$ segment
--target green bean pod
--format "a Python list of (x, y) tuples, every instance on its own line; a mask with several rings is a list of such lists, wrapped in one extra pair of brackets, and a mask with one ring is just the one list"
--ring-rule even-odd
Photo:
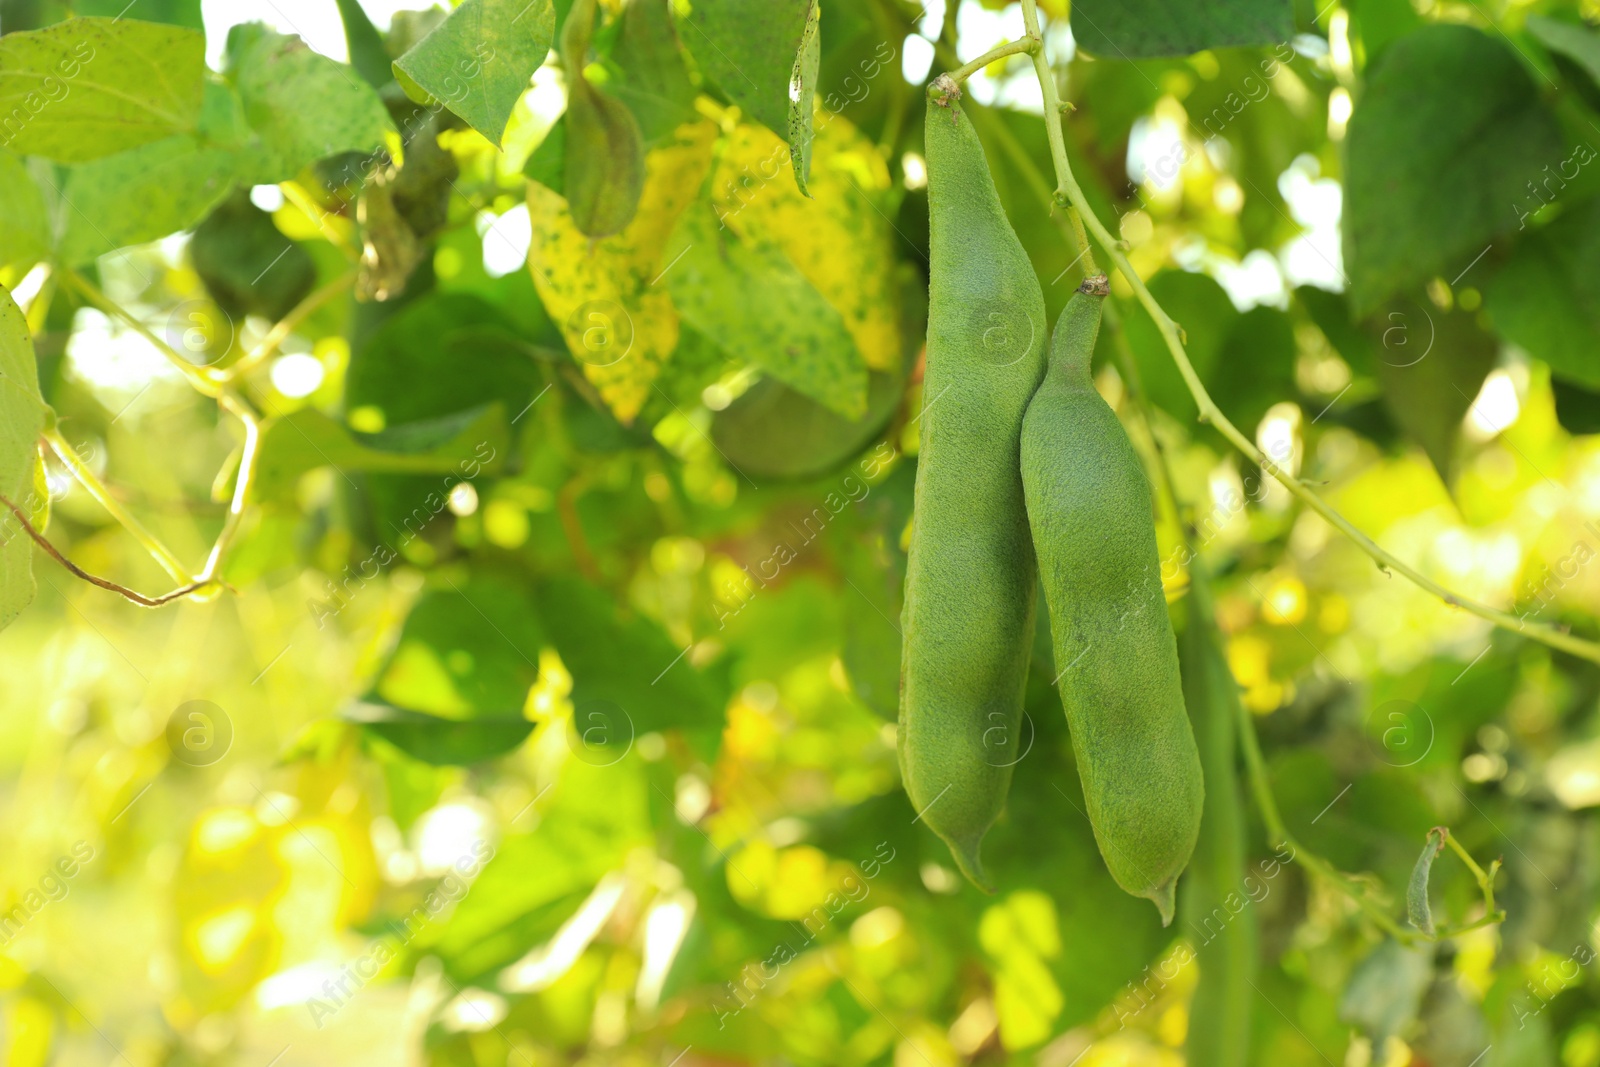
[(1022, 481), (1051, 624), (1058, 687), (1071, 733), (1089, 819), (1104, 860), (1116, 881), (1128, 892), (1154, 900), (1166, 924), (1174, 916), (1176, 879), (1190, 858), (1199, 828), (1204, 790), (1198, 753), (1185, 709), (1176, 645), (1162, 590), (1149, 485), (1136, 454), (1116, 416), (1094, 388), (1089, 369), (1106, 289), (1103, 276), (1087, 281), (1069, 301), (1055, 329), (1047, 374), (1026, 414), (1022, 438)]
[(980, 857), (980, 841), (1001, 813), (1013, 774), (1034, 623), (1037, 574), (1019, 474), (1020, 437), (1026, 407), (1043, 374), (1046, 321), (1041, 285), (999, 202), (983, 149), (950, 79), (941, 77), (930, 94), (925, 136), (930, 220), (930, 302), (919, 453), (904, 606), (899, 748), (902, 777), (918, 818), (946, 840), (961, 871), (981, 887), (988, 888)]
[(1180, 896), (1181, 925), (1197, 951), (1199, 978), (1191, 1004), (1185, 1054), (1188, 1067), (1235, 1067), (1249, 1062), (1252, 988), (1257, 956), (1257, 921), (1246, 873), (1246, 832), (1237, 767), (1236, 728), (1241, 709), (1237, 685), (1226, 662), (1216, 628), (1207, 581), (1199, 560), (1191, 560), (1186, 622), (1178, 641), (1185, 696), (1205, 776), (1206, 790), (1199, 836)]

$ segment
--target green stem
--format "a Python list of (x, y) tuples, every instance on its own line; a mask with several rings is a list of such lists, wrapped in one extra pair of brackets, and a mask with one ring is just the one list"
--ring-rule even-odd
[(284, 341), (310, 316), (336, 296), (352, 286), (356, 279), (356, 272), (348, 271), (307, 295), (277, 323), (268, 332), (254, 350), (244, 356), (231, 366), (208, 375), (212, 381), (222, 384), (233, 382), (276, 353)]
[[(1277, 847), (1287, 846), (1292, 852), (1294, 860), (1347, 895), (1378, 925), (1393, 936), (1409, 941), (1416, 937), (1368, 899), (1360, 887), (1326, 860), (1307, 849), (1288, 832), (1273, 795), (1250, 713), (1240, 703), (1238, 731), (1251, 787), (1268, 832), (1269, 843)], [(1143, 389), (1142, 380), (1113, 305), (1106, 302), (1107, 328), (1114, 332), (1114, 342), (1128, 391), (1151, 439), (1166, 499), (1177, 523), (1180, 540), (1189, 559), (1194, 559), (1194, 551), (1171, 469), (1155, 432), (1153, 410)]]
[(261, 428), (259, 419), (240, 398), (231, 392), (224, 392), (219, 399), (219, 404), (240, 420), (244, 428), (245, 437), (235, 481), (235, 488), (223, 528), (214, 544), (200, 578), (206, 582), (215, 582), (237, 532), (244, 510), (249, 503), (258, 459)]
[(1455, 835), (1446, 833), (1445, 842), (1472, 873), (1484, 898), (1485, 917), (1467, 929), (1475, 928), (1480, 925), (1485, 925), (1497, 915), (1503, 920), (1505, 913), (1497, 911), (1494, 895), (1494, 882), (1500, 868), (1500, 861), (1496, 860), (1491, 863), (1489, 868), (1486, 872), (1456, 839)]
[(78, 455), (72, 445), (55, 428), (44, 432), (43, 437), (61, 462), (97, 503), (145, 549), (175, 581), (185, 585), (191, 584), (196, 580), (171, 551), (130, 513)]
[(214, 398), (219, 394), (219, 388), (202, 369), (191, 363), (126, 310), (113, 301), (86, 279), (73, 270), (63, 268), (61, 275), (66, 282), (103, 311), (121, 320), (158, 349), (199, 393)]
[(293, 181), (282, 182), (279, 186), (286, 200), (297, 208), (316, 224), (326, 240), (342, 253), (346, 259), (354, 263), (360, 260), (360, 252), (349, 245), (344, 236), (329, 221), (330, 215), (314, 202), (303, 188)]
[(1409, 944), (1419, 939), (1419, 934), (1403, 927), (1381, 908), (1370, 900), (1362, 889), (1330, 863), (1306, 848), (1289, 833), (1273, 797), (1258, 739), (1252, 714), (1240, 703), (1238, 707), (1240, 744), (1245, 758), (1248, 777), (1270, 839), (1279, 846), (1288, 846), (1294, 855), (1294, 859), (1308, 870), (1328, 881), (1356, 903), (1371, 920), (1392, 937)]
[[(1199, 409), (1199, 421), (1211, 423), (1236, 448), (1271, 474), (1296, 497), (1345, 535), (1382, 566), (1394, 570), (1427, 592), (1492, 624), (1595, 663), (1600, 663), (1600, 644), (1561, 631), (1548, 624), (1531, 622), (1456, 594), (1378, 545), (1290, 472), (1278, 465), (1233, 425), (1208, 394), (1186, 353), (1179, 326), (1161, 307), (1122, 251), (1122, 243), (1112, 236), (1093, 211), (1074, 177), (1067, 157), (1055, 84), (1042, 48), (1033, 57), (1045, 104), (1045, 119), (1059, 184), (1055, 200), (1075, 206), (1087, 227), (1153, 319)], [(1028, 35), (1041, 37), (1037, 0), (1021, 0)]]
[[(1288, 831), (1271, 789), (1252, 714), (1240, 704), (1238, 731), (1250, 785), (1272, 844), (1289, 847), (1296, 861), (1352, 899), (1373, 922), (1391, 936), (1408, 944), (1418, 940), (1442, 940), (1503, 920), (1505, 913), (1495, 911), (1492, 883), (1498, 862), (1486, 874), (1450, 834), (1445, 839), (1474, 873), (1485, 895), (1486, 916), (1472, 923), (1438, 932), (1430, 939), (1402, 926), (1368, 897), (1363, 888), (1328, 861), (1305, 847)], [(1104, 312), (1128, 393), (1150, 438), (1165, 498), (1178, 526), (1179, 539), (1190, 559), (1195, 553), (1170, 465), (1155, 430), (1154, 412), (1114, 303), (1107, 301)], [(1089, 248), (1077, 207), (1069, 207), (1068, 215), (1081, 249)], [(1025, 153), (1020, 153), (1037, 189), (1044, 181)], [(1085, 274), (1096, 273), (1091, 256)]]
[(959, 85), (963, 83), (975, 73), (991, 63), (1009, 56), (1024, 53), (1032, 54), (1036, 60), (1042, 49), (1042, 41), (1036, 36), (1030, 36), (997, 47), (950, 72), (948, 76)]

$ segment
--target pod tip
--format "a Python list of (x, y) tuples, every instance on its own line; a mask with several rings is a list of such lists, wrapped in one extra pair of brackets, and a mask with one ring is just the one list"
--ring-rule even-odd
[(1176, 878), (1172, 878), (1145, 895), (1156, 904), (1161, 917), (1163, 927), (1170, 926), (1175, 914), (1175, 905)]
[(952, 839), (947, 842), (958, 868), (976, 887), (988, 894), (994, 894), (996, 888), (986, 875), (980, 856), (981, 837), (971, 841), (959, 841)]

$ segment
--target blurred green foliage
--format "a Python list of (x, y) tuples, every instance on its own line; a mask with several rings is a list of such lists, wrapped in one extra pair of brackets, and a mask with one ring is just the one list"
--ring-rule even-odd
[[(576, 73), (551, 54), (573, 4), (478, 1), (385, 19), (345, 0), (313, 51), (284, 26), (203, 24), (197, 3), (0, 0), (0, 285), (0, 491), (84, 571), (148, 593), (176, 584), (149, 546), (194, 569), (223, 534), (219, 586), (153, 611), (72, 577), (5, 519), (0, 573), (0, 735), (0, 1061), (39, 1064), (1035, 1064), (1179, 1064), (1207, 931), (1158, 919), (1109, 880), (1087, 824), (1041, 627), (1012, 798), (985, 851), (1000, 892), (988, 898), (963, 881), (900, 793), (895, 755), (900, 593), (915, 474), (928, 223), (921, 135), (926, 79), (1022, 32), (1017, 3), (781, 2), (603, 0), (567, 60), (643, 150), (642, 183), (617, 182), (634, 221), (599, 238), (567, 197), (607, 177), (564, 104)], [(1383, 546), (1462, 595), (1589, 637), (1600, 634), (1600, 318), (1595, 295), (1598, 8), (1591, 3), (1207, 2), (1157, 26), (1157, 5), (1042, 2), (1075, 174), (1185, 338), (1199, 377), (1228, 416)], [(1389, 574), (1204, 426), (1151, 318), (1117, 277), (1097, 377), (1153, 472), (1166, 468), (1212, 582), (1222, 655), (1261, 739), (1265, 780), (1288, 829), (1396, 922), (1433, 826), (1489, 866), (1507, 919), (1420, 949), (1391, 940), (1351, 896), (1273, 842), (1249, 780), (1238, 891), (1208, 869), (1208, 895), (1248, 910), (1258, 933), (1245, 1064), (1599, 1065), (1600, 667), (1479, 621)], [(1055, 187), (1032, 67), (1013, 56), (972, 79), (967, 104), (1054, 316), (1084, 274)], [(1427, 869), (1424, 904), (1445, 930), (1484, 918), (1479, 885), (1452, 851)], [(1158, 531), (1175, 619), (1189, 600), (1181, 522), (1163, 498)], [(251, 413), (257, 439), (192, 380)]]

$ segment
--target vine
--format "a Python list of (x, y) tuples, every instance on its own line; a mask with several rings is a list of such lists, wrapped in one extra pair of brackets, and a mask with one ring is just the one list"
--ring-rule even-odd
[[(35, 528), (17, 504), (1, 496), (1, 500), (33, 540), (68, 571), (89, 583), (116, 593), (141, 606), (156, 607), (184, 599), (209, 600), (227, 586), (220, 575), (252, 497), (263, 425), (262, 417), (236, 388), (245, 375), (271, 357), (307, 318), (353, 285), (357, 274), (352, 268), (307, 295), (266, 333), (254, 347), (226, 368), (197, 367), (131, 313), (77, 272), (63, 267), (52, 273), (51, 278), (78, 292), (87, 302), (123, 322), (156, 348), (195, 391), (218, 402), (219, 408), (240, 421), (244, 440), (229, 467), (233, 468), (233, 486), (222, 527), (198, 575), (191, 573), (170, 549), (123, 506), (54, 425), (47, 427), (40, 441), (88, 493), (180, 586), (160, 596), (147, 596), (115, 582), (88, 573), (69, 560)], [(38, 307), (50, 298), (51, 290), (42, 289), (28, 315), (31, 328), (43, 314)]]
[(1041, 44), (1030, 52), (1044, 101), (1044, 117), (1058, 184), (1051, 197), (1054, 206), (1066, 208), (1075, 230), (1086, 226), (1152, 318), (1199, 409), (1199, 421), (1212, 424), (1237, 449), (1286, 487), (1288, 491), (1336, 528), (1387, 571), (1391, 569), (1450, 605), (1464, 610), (1500, 628), (1525, 635), (1548, 646), (1600, 664), (1600, 643), (1581, 638), (1548, 624), (1531, 622), (1457, 594), (1377, 544), (1297, 477), (1270, 458), (1233, 425), (1212, 399), (1187, 356), (1180, 325), (1167, 314), (1126, 258), (1123, 242), (1113, 237), (1094, 212), (1072, 172), (1066, 152), (1061, 103), (1043, 46), (1037, 0), (1021, 0), (1028, 38)]

